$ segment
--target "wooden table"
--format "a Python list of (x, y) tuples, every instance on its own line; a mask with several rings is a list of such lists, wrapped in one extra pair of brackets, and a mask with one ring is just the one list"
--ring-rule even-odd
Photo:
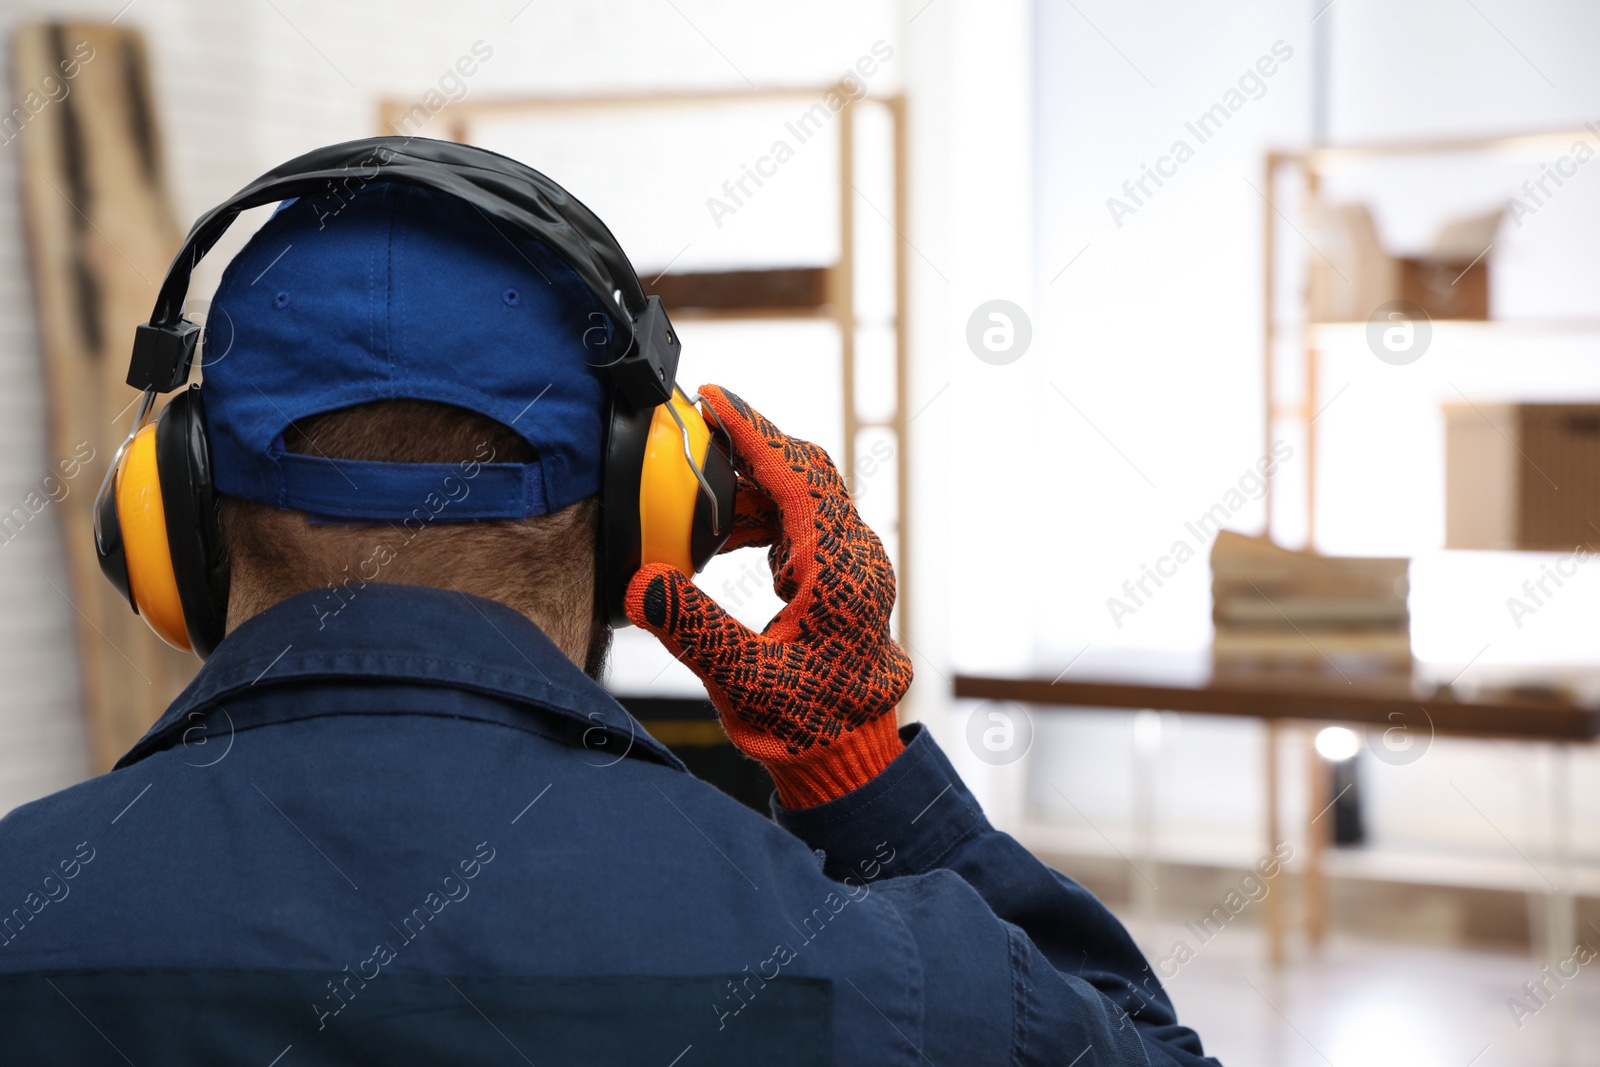
[[(957, 698), (1017, 702), (1056, 712), (1110, 708), (1188, 712), (1260, 719), (1267, 727), (1266, 761), (1267, 855), (1280, 842), (1278, 739), (1286, 723), (1367, 725), (1370, 735), (1397, 752), (1440, 735), (1555, 743), (1563, 762), (1568, 745), (1600, 738), (1600, 673), (1590, 668), (1543, 671), (1534, 685), (1485, 669), (1449, 677), (1443, 670), (1419, 663), (1411, 673), (1341, 673), (1333, 669), (1229, 670), (1215, 668), (1208, 657), (1184, 657), (1151, 653), (1002, 676), (959, 674), (952, 683)], [(1307, 936), (1315, 945), (1326, 927), (1326, 890), (1322, 863), (1330, 822), (1317, 826), (1330, 789), (1327, 764), (1306, 744), (1313, 801), (1307, 811)], [(1575, 901), (1569, 884), (1548, 893), (1547, 949), (1566, 954), (1575, 935)], [(1269, 952), (1274, 963), (1284, 959), (1286, 920), (1280, 893), (1268, 893), (1266, 903)], [(1565, 849), (1568, 774), (1562, 773), (1555, 793), (1560, 839)], [(1153, 798), (1144, 798), (1138, 807), (1153, 820)], [(1140, 834), (1153, 850), (1153, 825)]]

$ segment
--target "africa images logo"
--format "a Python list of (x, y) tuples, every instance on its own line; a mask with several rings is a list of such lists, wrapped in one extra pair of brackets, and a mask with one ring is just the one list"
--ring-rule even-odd
[(1423, 308), (1410, 300), (1392, 300), (1378, 307), (1369, 318), (1365, 331), (1368, 347), (1379, 360), (1394, 366), (1403, 366), (1416, 362), (1425, 354), (1431, 342), (1431, 319)]

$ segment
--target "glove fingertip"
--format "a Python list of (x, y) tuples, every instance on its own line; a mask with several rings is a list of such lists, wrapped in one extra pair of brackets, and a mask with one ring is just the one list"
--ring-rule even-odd
[(716, 406), (728, 406), (729, 399), (732, 395), (725, 389), (718, 385), (710, 383), (700, 385), (699, 394), (702, 398), (710, 401)]
[(689, 577), (676, 568), (665, 564), (649, 564), (639, 570), (630, 581), (624, 599), (624, 606), (629, 619), (637, 625), (655, 634), (669, 633), (674, 629), (679, 615), (678, 607), (681, 602), (679, 581), (687, 582)]
[(752, 420), (759, 417), (749, 404), (736, 394), (720, 386), (707, 383), (700, 387), (699, 396), (710, 410), (715, 419), (737, 442), (742, 435), (741, 431), (753, 431)]

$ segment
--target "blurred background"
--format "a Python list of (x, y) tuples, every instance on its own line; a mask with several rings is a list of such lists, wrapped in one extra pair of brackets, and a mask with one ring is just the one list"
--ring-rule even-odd
[[(554, 177), (605, 218), (681, 329), (684, 383), (726, 383), (787, 430), (825, 445), (896, 561), (902, 593), (895, 626), (918, 671), (902, 717), (928, 723), (1000, 826), (1113, 905), (1212, 1054), (1233, 1064), (1541, 1065), (1600, 1063), (1600, 574), (1600, 253), (1600, 73), (1588, 56), (1600, 9), (1574, 0), (1242, 0), (1182, 5), (1081, 0), (863, 0), (751, 5), (712, 0), (521, 0), (463, 5), (337, 0), (10, 0), (0, 13), (7, 101), (0, 126), (0, 813), (109, 768), (197, 667), (155, 641), (97, 574), (89, 536), (90, 501), (133, 415), (123, 378), (132, 333), (190, 222), (264, 170), (317, 145), (382, 133), (469, 141), (511, 154)], [(649, 638), (619, 632), (609, 686), (713, 781), (742, 796), (762, 790), (706, 725), (703, 690)], [(778, 608), (759, 553), (717, 560), (701, 582), (744, 621), (760, 626)], [(200, 322), (221, 267), (262, 217), (239, 224), (201, 270), (188, 307)], [(208, 359), (226, 358), (226, 323), (208, 323)]]

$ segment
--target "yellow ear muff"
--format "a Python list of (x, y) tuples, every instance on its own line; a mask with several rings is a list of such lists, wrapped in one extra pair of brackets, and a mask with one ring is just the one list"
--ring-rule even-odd
[(168, 542), (166, 521), (157, 468), (155, 422), (143, 427), (128, 445), (116, 476), (115, 488), (117, 512), (127, 566), (130, 597), (137, 611), (166, 643), (186, 652), (191, 650)]
[[(699, 483), (685, 456), (684, 433), (664, 403), (655, 409), (649, 429), (641, 475), (639, 500), (641, 564), (666, 563), (692, 575), (695, 571), (690, 544), (695, 510), (701, 492)], [(688, 433), (690, 452), (703, 467), (711, 438), (710, 431), (699, 411), (676, 391), (670, 401)]]

